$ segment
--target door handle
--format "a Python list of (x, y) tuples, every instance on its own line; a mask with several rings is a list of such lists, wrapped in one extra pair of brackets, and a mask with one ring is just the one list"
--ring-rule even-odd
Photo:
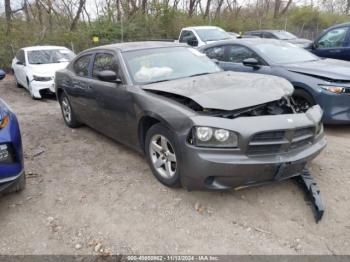
[(342, 51), (340, 50), (330, 50), (330, 53), (340, 53)]

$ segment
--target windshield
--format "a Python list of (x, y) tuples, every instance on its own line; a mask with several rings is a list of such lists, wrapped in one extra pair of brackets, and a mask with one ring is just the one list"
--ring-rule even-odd
[(271, 61), (275, 64), (286, 64), (303, 62), (312, 61), (318, 60), (319, 58), (311, 53), (302, 48), (295, 46), (291, 44), (280, 45), (270, 44), (265, 43), (263, 44), (256, 45), (256, 48), (263, 54)]
[(196, 75), (215, 73), (222, 70), (204, 54), (192, 48), (182, 47), (173, 47), (171, 48), (159, 48), (124, 52), (123, 56), (133, 81), (138, 84), (146, 84), (188, 77)]
[(228, 33), (221, 29), (217, 28), (212, 28), (214, 29), (196, 29), (196, 31), (201, 40), (205, 42), (210, 41), (216, 41), (221, 40), (228, 39), (232, 38)]
[(283, 40), (289, 40), (298, 38), (294, 35), (286, 31), (276, 31), (278, 32), (273, 32), (273, 33), (278, 39)]
[(75, 54), (71, 51), (68, 49), (54, 49), (50, 50), (42, 50), (28, 51), (28, 60), (29, 64), (48, 64), (65, 62), (69, 62), (74, 58)]

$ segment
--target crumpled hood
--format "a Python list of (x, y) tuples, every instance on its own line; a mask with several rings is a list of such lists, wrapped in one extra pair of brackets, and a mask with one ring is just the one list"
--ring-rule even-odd
[(170, 93), (190, 98), (202, 107), (207, 109), (234, 110), (278, 100), (287, 95), (291, 95), (294, 90), (292, 86), (287, 80), (277, 77), (258, 74), (227, 72), (221, 72), (213, 74), (193, 77), (146, 85), (142, 87), (145, 90), (150, 90)]
[(290, 71), (305, 74), (316, 77), (319, 76), (324, 78), (328, 78), (332, 80), (350, 81), (350, 62), (345, 61), (341, 60), (331, 59), (320, 59), (320, 60), (308, 62), (300, 63), (285, 65), (283, 67)]
[(56, 71), (66, 68), (69, 63), (70, 62), (60, 62), (62, 63), (45, 64), (35, 65), (31, 64), (30, 67), (34, 75), (52, 77), (54, 76)]

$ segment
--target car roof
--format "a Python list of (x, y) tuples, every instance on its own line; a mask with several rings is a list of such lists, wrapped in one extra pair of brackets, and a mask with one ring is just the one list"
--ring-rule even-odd
[(276, 32), (280, 32), (284, 31), (284, 32), (287, 30), (277, 30), (268, 29), (264, 30), (260, 30), (248, 31), (244, 33), (260, 32), (269, 32), (273, 33)]
[(62, 46), (52, 46), (48, 45), (46, 46), (34, 46), (26, 47), (22, 48), (22, 50), (27, 51), (31, 51), (44, 50), (61, 49), (67, 49), (66, 47)]
[(211, 47), (229, 44), (242, 44), (248, 46), (254, 46), (258, 44), (266, 44), (266, 43), (277, 46), (286, 46), (291, 45), (291, 44), (285, 41), (280, 40), (276, 39), (272, 39), (254, 38), (243, 38), (239, 39), (234, 39), (218, 41), (217, 42), (206, 45), (199, 48), (201, 50)]
[(337, 24), (330, 27), (326, 29), (326, 30), (339, 27), (344, 27), (348, 26), (346, 27), (350, 26), (350, 22), (346, 22), (346, 23)]
[(191, 27), (187, 27), (183, 28), (183, 30), (187, 30), (192, 29), (196, 30), (197, 29), (219, 29), (217, 28), (221, 29), (220, 27), (214, 26), (189, 26)]
[(101, 46), (96, 47), (85, 50), (84, 52), (103, 49), (116, 50), (123, 52), (148, 49), (159, 48), (176, 47), (180, 47), (189, 46), (186, 44), (163, 41), (144, 41), (142, 42), (128, 42), (113, 44)]

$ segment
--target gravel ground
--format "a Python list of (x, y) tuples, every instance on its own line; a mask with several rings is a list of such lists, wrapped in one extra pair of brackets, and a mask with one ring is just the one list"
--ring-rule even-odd
[(27, 177), (27, 189), (21, 193), (0, 197), (0, 254), (7, 254), (192, 254), (350, 254), (350, 207), (349, 203), (350, 173), (350, 126), (326, 127), (329, 145), (310, 166), (312, 173), (319, 185), (327, 209), (321, 222), (316, 224), (311, 210), (298, 186), (292, 180), (260, 187), (228, 192), (188, 192), (183, 189), (168, 189), (156, 181), (142, 156), (86, 127), (73, 130), (66, 127), (62, 119), (58, 103), (52, 98), (34, 102), (25, 90), (16, 87), (9, 75), (0, 85), (0, 97), (7, 102), (18, 116), (22, 129)]

